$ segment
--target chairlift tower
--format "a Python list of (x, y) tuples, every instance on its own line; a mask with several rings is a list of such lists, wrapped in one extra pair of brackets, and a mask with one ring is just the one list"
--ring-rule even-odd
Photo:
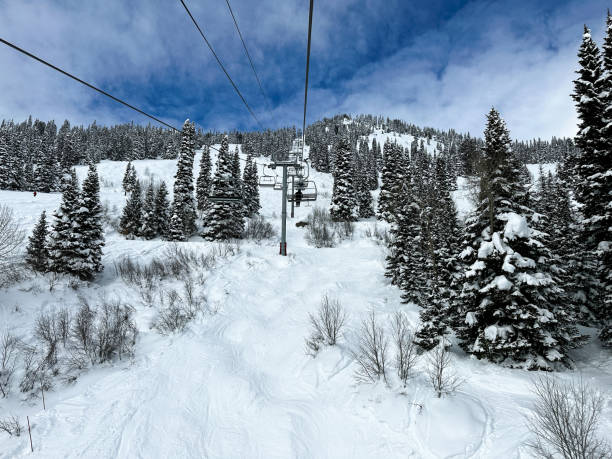
[[(278, 167), (282, 167), (282, 210), (281, 217), (282, 221), (281, 228), (280, 255), (285, 256), (287, 255), (287, 248), (286, 233), (288, 181), (289, 172), (288, 169), (292, 168), (292, 172), (297, 173), (301, 167), (301, 151), (302, 153), (300, 142), (303, 139), (295, 139), (291, 149), (288, 153), (282, 152), (278, 152), (272, 155), (272, 164), (270, 167), (274, 169)], [(293, 213), (293, 201), (292, 199), (292, 215)], [(292, 181), (292, 189), (293, 187), (293, 179)]]

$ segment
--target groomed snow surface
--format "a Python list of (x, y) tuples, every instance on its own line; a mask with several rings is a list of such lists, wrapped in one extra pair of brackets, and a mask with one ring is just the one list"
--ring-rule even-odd
[[(530, 436), (523, 420), (534, 400), (528, 388), (534, 373), (506, 369), (470, 358), (454, 345), (453, 357), (457, 373), (466, 381), (454, 396), (437, 400), (425, 375), (426, 360), (422, 357), (415, 376), (404, 389), (392, 378), (390, 387), (355, 383), (353, 356), (362, 320), (373, 310), (378, 321), (388, 327), (394, 311), (403, 310), (415, 328), (418, 324), (418, 306), (400, 304), (400, 292), (384, 278), (384, 248), (363, 234), (376, 220), (357, 223), (354, 238), (332, 249), (314, 249), (304, 241), (305, 230), (293, 224), (306, 218), (312, 207), (301, 206), (288, 227), (288, 257), (279, 257), (277, 239), (260, 243), (243, 241), (237, 254), (219, 262), (198, 287), (208, 300), (208, 312), (198, 317), (181, 333), (164, 337), (150, 327), (157, 308), (143, 305), (138, 290), (117, 278), (112, 264), (128, 254), (142, 261), (163, 253), (171, 243), (162, 241), (126, 240), (115, 232), (107, 233), (104, 254), (105, 271), (95, 283), (75, 291), (62, 281), (50, 294), (47, 281), (40, 275), (0, 293), (0, 326), (30, 341), (34, 322), (39, 313), (77, 304), (80, 295), (94, 303), (101, 297), (118, 298), (135, 306), (139, 334), (134, 358), (91, 368), (69, 386), (58, 380), (46, 397), (46, 411), (37, 397), (26, 401), (15, 386), (9, 399), (0, 399), (0, 417), (12, 414), (31, 421), (34, 454), (30, 453), (28, 434), (13, 438), (0, 432), (0, 457), (81, 458), (430, 458), (447, 457), (504, 458), (531, 457), (522, 443)], [(308, 314), (316, 311), (325, 293), (340, 300), (350, 316), (339, 346), (324, 348), (315, 359), (305, 354), (304, 340), (310, 332)], [(609, 353), (591, 344), (577, 352), (578, 370), (560, 373), (564, 380), (581, 376), (607, 394), (601, 432), (612, 440), (612, 363)], [(10, 205), (29, 234), (43, 208), (50, 217), (60, 201), (60, 194), (38, 194), (2, 191), (0, 201)], [(125, 199), (120, 186), (126, 162), (102, 162), (98, 167), (102, 185), (101, 197), (119, 215)], [(171, 190), (176, 161), (134, 161), (140, 179), (165, 179)], [(263, 215), (280, 229), (280, 192), (260, 187)], [(318, 206), (329, 206), (332, 184), (330, 175), (312, 173), (319, 190)], [(216, 245), (196, 237), (181, 245), (197, 252), (208, 252)], [(457, 196), (461, 213), (465, 215), (468, 195), (463, 180)], [(162, 290), (183, 288), (179, 280), (160, 284)], [(79, 166), (77, 175), (82, 180), (87, 170)]]

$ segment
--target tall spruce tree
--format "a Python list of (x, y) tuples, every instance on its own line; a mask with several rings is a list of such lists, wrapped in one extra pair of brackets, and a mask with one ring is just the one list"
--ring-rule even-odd
[(203, 149), (199, 167), (199, 172), (196, 184), (196, 192), (197, 208), (200, 212), (204, 212), (208, 207), (209, 204), (208, 197), (210, 193), (211, 183), (211, 176), (212, 166), (209, 147), (205, 146)]
[(93, 278), (96, 272), (102, 272), (103, 266), (101, 261), (102, 257), (102, 248), (104, 245), (104, 238), (102, 222), (102, 207), (100, 201), (100, 191), (98, 174), (95, 165), (91, 164), (89, 167), (87, 176), (83, 182), (81, 195), (79, 201), (79, 207), (76, 214), (76, 220), (80, 233), (81, 248), (80, 253), (80, 260), (75, 265), (75, 271), (78, 270), (80, 279), (89, 280)]
[(139, 181), (136, 181), (133, 186), (123, 211), (119, 226), (121, 234), (125, 235), (129, 239), (133, 239), (134, 237), (139, 236), (139, 232), (142, 224), (142, 203), (141, 190)]
[(582, 235), (592, 262), (591, 266), (584, 267), (595, 274), (590, 281), (592, 291), (600, 290), (592, 298), (593, 311), (605, 328), (600, 336), (605, 345), (612, 346), (612, 177), (609, 170), (612, 159), (612, 96), (610, 92), (612, 88), (612, 19), (608, 15), (606, 36), (604, 42), (603, 67), (599, 50), (593, 40), (589, 29), (585, 26), (583, 40), (578, 54), (579, 60), (578, 78), (574, 82), (574, 92), (572, 96), (575, 102), (579, 121), (579, 130), (574, 142), (581, 149), (572, 160), (573, 166), (575, 197), (580, 204), (584, 218), (582, 222)]
[[(226, 240), (241, 237), (244, 226), (242, 207), (242, 203), (237, 204), (233, 202), (224, 201), (212, 202), (206, 217), (206, 229), (203, 236), (210, 240)], [(235, 198), (240, 196), (241, 191), (234, 177), (232, 169), (232, 158), (229, 152), (228, 138), (224, 136), (219, 151), (217, 165), (212, 183), (212, 187), (215, 197), (224, 198)]]
[(184, 238), (188, 238), (196, 231), (196, 216), (194, 198), (193, 165), (195, 150), (195, 125), (186, 119), (181, 134), (181, 143), (174, 186), (174, 190), (173, 213), (176, 213), (181, 219), (183, 223), (183, 232)]
[(542, 242), (542, 233), (530, 227), (528, 221), (533, 211), (520, 204), (524, 199), (524, 189), (520, 183), (520, 172), (511, 156), (509, 133), (497, 110), (493, 109), (488, 113), (481, 173), (479, 203), (475, 211), (467, 221), (466, 232), (466, 246), (461, 255), (466, 264), (458, 318), (454, 324), (461, 346), (469, 353), (504, 365), (525, 367), (531, 369), (550, 369), (555, 362), (568, 363), (568, 349), (577, 343), (579, 335), (562, 311), (556, 311), (562, 289), (555, 282), (548, 268), (548, 264), (552, 258), (549, 248)]
[(156, 214), (155, 189), (154, 188), (153, 182), (150, 182), (147, 188), (142, 207), (142, 224), (139, 233), (142, 237), (149, 240), (154, 238), (157, 234), (157, 224), (158, 218)]
[(81, 257), (80, 251), (82, 247), (80, 239), (80, 229), (78, 226), (76, 215), (79, 203), (79, 187), (76, 175), (73, 169), (70, 173), (64, 175), (63, 180), (64, 184), (63, 186), (62, 201), (59, 208), (54, 212), (54, 223), (47, 239), (47, 248), (49, 255), (49, 271), (60, 273), (66, 273), (74, 275), (80, 274), (75, 268), (76, 262), (80, 261)]
[(257, 166), (252, 157), (250, 152), (247, 157), (243, 175), (243, 184), (245, 204), (245, 209), (247, 217), (252, 217), (258, 213), (260, 208), (258, 177), (257, 172)]
[(48, 251), (46, 246), (47, 228), (46, 214), (44, 210), (41, 214), (39, 221), (35, 227), (31, 236), (30, 236), (28, 245), (26, 249), (26, 262), (35, 270), (41, 272), (47, 271), (48, 267)]
[(170, 211), (170, 206), (168, 198), (167, 186), (163, 180), (160, 184), (155, 197), (155, 210), (154, 214), (155, 218), (154, 225), (157, 233), (164, 239), (169, 238), (169, 219), (171, 218)]
[(336, 156), (335, 167), (333, 176), (334, 180), (330, 211), (331, 218), (335, 221), (355, 221), (357, 218), (357, 202), (353, 178), (353, 173), (351, 165), (353, 157), (347, 136), (341, 136), (336, 147)]
[(366, 145), (365, 150), (359, 150), (363, 152), (363, 156), (359, 155), (355, 165), (356, 170), (355, 179), (355, 189), (357, 200), (359, 218), (369, 218), (375, 215), (373, 207), (373, 201), (370, 189), (369, 170), (367, 143), (364, 142), (362, 145)]
[(397, 214), (405, 178), (404, 179), (405, 171), (401, 148), (395, 143), (386, 140), (384, 147), (384, 156), (382, 174), (382, 182), (380, 194), (378, 200), (378, 205), (377, 214), (378, 218), (389, 222), (393, 222)]
[(130, 160), (128, 161), (122, 182), (122, 186), (124, 191), (124, 194), (127, 195), (131, 193), (134, 187), (136, 181), (138, 180), (136, 171)]

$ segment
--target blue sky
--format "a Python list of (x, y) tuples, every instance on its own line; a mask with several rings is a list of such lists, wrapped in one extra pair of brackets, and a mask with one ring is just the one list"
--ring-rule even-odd
[[(591, 27), (597, 40), (601, 43), (607, 5), (601, 0), (483, 1), (315, 0), (308, 120), (340, 113), (370, 113), (401, 118), (416, 124), (481, 134), (487, 110), (495, 105), (507, 120), (513, 138), (575, 134), (576, 117), (569, 94), (584, 22)], [(178, 127), (188, 117), (206, 129), (252, 129), (257, 127), (218, 67), (178, 0), (0, 0), (0, 35)], [(232, 5), (269, 100), (262, 99), (224, 0), (185, 0), (265, 128), (301, 124), (308, 11), (308, 0), (232, 0)], [(69, 119), (82, 123), (148, 122), (142, 117), (7, 48), (0, 48), (0, 117), (22, 119), (30, 113), (43, 119)]]

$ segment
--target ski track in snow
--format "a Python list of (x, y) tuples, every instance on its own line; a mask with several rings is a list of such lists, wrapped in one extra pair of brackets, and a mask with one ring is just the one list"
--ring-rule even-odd
[[(417, 375), (405, 389), (355, 384), (353, 354), (361, 320), (373, 309), (382, 324), (398, 309), (403, 309), (414, 327), (418, 322), (418, 306), (400, 304), (400, 292), (385, 281), (383, 249), (361, 235), (374, 220), (358, 223), (354, 238), (333, 249), (315, 249), (305, 244), (304, 230), (295, 228), (294, 222), (305, 218), (311, 207), (296, 208), (296, 219), (288, 221), (288, 257), (279, 257), (277, 242), (243, 243), (239, 253), (219, 263), (208, 275), (202, 290), (215, 313), (206, 313), (192, 322), (183, 333), (162, 337), (149, 327), (155, 310), (139, 305), (137, 292), (113, 277), (112, 262), (126, 255), (145, 260), (162, 252), (167, 243), (159, 241), (126, 241), (116, 234), (108, 234), (104, 257), (105, 271), (96, 288), (87, 292), (93, 300), (101, 291), (135, 303), (140, 334), (134, 359), (90, 369), (71, 386), (58, 385), (47, 396), (47, 411), (42, 411), (39, 401), (25, 402), (0, 400), (0, 411), (30, 416), (35, 452), (30, 454), (27, 434), (14, 439), (0, 433), (0, 457), (89, 458), (406, 458), (503, 458), (530, 457), (520, 446), (528, 436), (523, 417), (533, 400), (528, 389), (530, 373), (498, 367), (469, 358), (457, 350), (454, 356), (459, 375), (466, 381), (455, 396), (436, 400), (424, 374), (424, 359), (418, 364)], [(305, 355), (304, 340), (310, 330), (307, 313), (315, 312), (324, 293), (339, 298), (349, 314), (346, 332), (338, 346), (323, 349), (316, 358)], [(27, 334), (39, 310), (60, 302), (75, 304), (76, 294), (66, 287), (50, 294), (43, 289), (27, 304), (33, 293), (10, 289), (0, 307), (0, 320), (13, 324), (17, 333)], [(44, 208), (50, 217), (60, 195), (0, 192), (1, 199), (14, 204), (17, 216), (29, 232)], [(107, 185), (102, 187), (102, 200), (121, 208), (125, 199), (119, 185), (126, 163), (102, 162), (97, 169)], [(164, 179), (170, 186), (176, 161), (134, 161), (138, 173)], [(280, 193), (261, 188), (262, 213), (279, 228)], [(602, 388), (611, 386), (610, 360), (602, 360), (596, 365), (585, 365), (584, 372), (597, 380)], [(320, 191), (331, 191), (331, 176), (312, 172)], [(208, 251), (212, 244), (196, 239), (184, 244), (195, 250)], [(604, 424), (612, 427), (612, 402), (604, 412)], [(467, 193), (459, 190), (460, 212), (468, 205)], [(23, 304), (21, 313), (12, 313), (12, 304)], [(330, 197), (323, 197), (316, 204), (327, 207)], [(85, 168), (77, 168), (82, 180)]]

